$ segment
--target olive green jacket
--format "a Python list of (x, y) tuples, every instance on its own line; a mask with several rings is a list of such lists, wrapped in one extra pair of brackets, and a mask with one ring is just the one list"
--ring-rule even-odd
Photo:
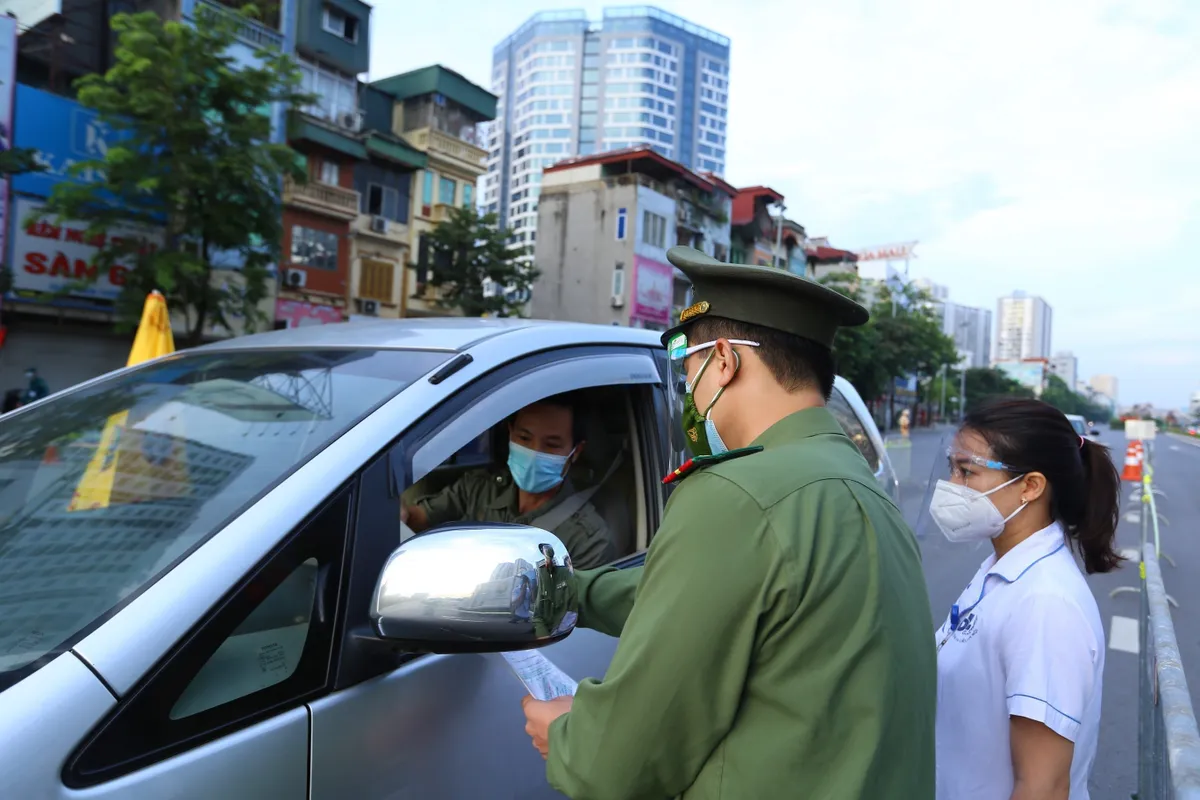
[[(539, 518), (563, 502), (575, 492), (569, 480), (564, 481), (557, 493), (541, 507), (531, 513), (521, 514), (518, 508), (518, 490), (509, 473), (492, 474), (485, 470), (474, 470), (465, 473), (457, 480), (437, 493), (417, 500), (426, 513), (430, 526), (461, 521), (515, 523), (537, 526)], [(581, 508), (559, 524), (553, 532), (561, 539), (576, 566), (582, 568), (598, 567), (616, 558), (616, 548), (605, 521), (590, 503), (585, 503)]]
[(572, 589), (580, 624), (621, 638), (604, 680), (583, 679), (571, 711), (551, 724), (548, 782), (574, 800), (637, 799), (737, 800), (894, 798), (917, 800), (934, 797), (934, 737), (936, 662), (930, 610), (917, 542), (891, 499), (881, 492), (866, 462), (829, 412), (819, 408), (797, 412), (773, 426), (754, 443), (764, 450), (712, 465), (686, 477), (674, 492), (643, 568), (578, 571)]

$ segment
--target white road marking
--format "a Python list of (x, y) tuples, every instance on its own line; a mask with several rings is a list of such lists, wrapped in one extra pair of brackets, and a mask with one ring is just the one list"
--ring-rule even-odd
[(1136, 523), (1140, 522), (1140, 511), (1128, 511), (1124, 516), (1124, 521), (1131, 523)]
[(1109, 640), (1110, 649), (1134, 654), (1138, 654), (1140, 647), (1140, 633), (1137, 619), (1114, 615), (1112, 619)]
[(1120, 552), (1121, 557), (1129, 561), (1135, 562), (1140, 561), (1138, 548), (1122, 548)]

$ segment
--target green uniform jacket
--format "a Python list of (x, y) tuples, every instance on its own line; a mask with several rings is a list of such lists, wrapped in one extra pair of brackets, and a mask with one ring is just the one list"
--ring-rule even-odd
[[(425, 510), (430, 526), (461, 521), (513, 523), (537, 526), (537, 519), (559, 505), (575, 492), (569, 480), (564, 482), (557, 493), (536, 511), (522, 515), (518, 508), (518, 490), (510, 474), (494, 475), (485, 470), (476, 470), (465, 473), (456, 481), (435, 494), (416, 500)], [(615, 545), (604, 520), (590, 503), (586, 503), (551, 532), (561, 539), (571, 556), (573, 565), (582, 568), (596, 567), (612, 561), (616, 556)]]
[(664, 521), (649, 549), (644, 568), (578, 571), (573, 589), (580, 624), (621, 638), (604, 680), (582, 680), (571, 711), (550, 725), (548, 782), (574, 800), (635, 799), (739, 800), (891, 798), (917, 800), (934, 797), (934, 738), (936, 662), (931, 615), (917, 542), (893, 502), (881, 492), (866, 462), (827, 409), (800, 411), (774, 425), (755, 442), (763, 451), (710, 466), (684, 478), (669, 500)]

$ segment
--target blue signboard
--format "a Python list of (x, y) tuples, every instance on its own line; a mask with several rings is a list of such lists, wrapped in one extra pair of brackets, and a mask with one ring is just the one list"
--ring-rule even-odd
[(54, 185), (64, 180), (86, 183), (99, 179), (98, 175), (69, 176), (69, 168), (76, 163), (103, 158), (109, 146), (124, 138), (125, 134), (114, 131), (91, 110), (68, 98), (19, 84), (16, 91), (14, 143), (16, 147), (36, 149), (39, 161), (47, 168), (44, 172), (18, 175), (12, 179), (13, 192), (47, 198)]

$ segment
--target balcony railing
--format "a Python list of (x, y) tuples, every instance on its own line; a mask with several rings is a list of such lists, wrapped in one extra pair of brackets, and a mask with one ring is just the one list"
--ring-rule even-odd
[(473, 170), (477, 170), (481, 173), (486, 170), (487, 151), (455, 137), (432, 128), (427, 127), (405, 133), (405, 137), (415, 149), (456, 161)]
[(285, 204), (306, 207), (322, 213), (347, 219), (357, 219), (359, 212), (359, 195), (356, 191), (314, 181), (304, 184), (298, 184), (287, 178), (284, 184), (283, 200)]
[(197, 0), (197, 13), (212, 13), (224, 15), (236, 21), (237, 25), (236, 36), (245, 43), (253, 47), (282, 50), (284, 45), (284, 37), (282, 33), (250, 20), (243, 18), (224, 5), (214, 0)]

